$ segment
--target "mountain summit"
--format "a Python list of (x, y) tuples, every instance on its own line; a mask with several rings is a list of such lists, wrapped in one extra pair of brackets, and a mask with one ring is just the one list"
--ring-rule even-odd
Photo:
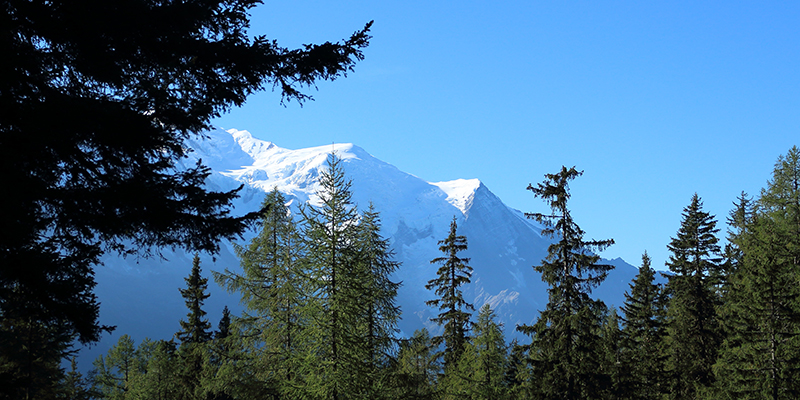
[[(435, 296), (423, 286), (435, 276), (436, 267), (429, 262), (440, 255), (437, 243), (447, 236), (450, 223), (455, 216), (460, 234), (467, 236), (468, 248), (462, 256), (471, 258), (470, 264), (474, 269), (471, 283), (463, 287), (465, 299), (478, 309), (487, 302), (496, 312), (508, 335), (513, 337), (516, 324), (531, 324), (548, 301), (547, 288), (533, 268), (545, 256), (552, 239), (541, 236), (541, 225), (525, 218), (522, 212), (508, 207), (477, 179), (459, 179), (443, 182), (427, 182), (374, 157), (354, 144), (338, 144), (291, 150), (254, 138), (248, 131), (216, 129), (188, 142), (192, 150), (185, 165), (194, 165), (199, 159), (213, 171), (206, 184), (214, 189), (225, 190), (245, 185), (234, 205), (234, 212), (238, 214), (258, 209), (267, 191), (277, 187), (294, 207), (304, 202), (317, 203), (318, 174), (332, 151), (342, 160), (346, 176), (352, 180), (353, 199), (362, 211), (372, 202), (381, 215), (383, 235), (390, 239), (397, 260), (402, 263), (395, 279), (403, 282), (397, 300), (402, 309), (401, 334), (408, 337), (416, 329), (426, 326), (435, 332), (440, 329), (428, 320), (435, 314), (423, 303)], [(162, 259), (138, 259), (106, 258), (104, 267), (98, 268), (98, 295), (102, 303), (101, 322), (118, 326), (118, 332), (131, 334), (135, 339), (169, 337), (177, 328), (178, 322), (185, 312), (178, 290), (191, 265), (191, 254), (167, 252)], [(610, 305), (621, 305), (624, 292), (637, 270), (621, 260), (612, 260), (617, 267), (596, 293)], [(213, 323), (225, 303), (235, 309), (238, 304), (237, 294), (229, 294), (212, 284), (206, 309)], [(202, 258), (204, 271), (239, 268), (237, 261), (229, 244), (225, 243), (219, 256)]]

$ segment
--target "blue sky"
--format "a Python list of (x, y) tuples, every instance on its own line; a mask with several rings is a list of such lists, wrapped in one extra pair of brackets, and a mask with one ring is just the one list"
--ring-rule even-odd
[(704, 201), (706, 210), (716, 215), (724, 237), (726, 216), (740, 191), (756, 195), (769, 179), (777, 157), (800, 141), (800, 2), (632, 2), (430, 1), (311, 1), (269, 2), (253, 10), (250, 34), (264, 34), (287, 47), (344, 39), (370, 20), (375, 20), (366, 57), (347, 78), (323, 83), (310, 90), (316, 101), (281, 106), (279, 94), (268, 91), (252, 96), (246, 104), (213, 122), (223, 127), (248, 130), (257, 137), (290, 149), (344, 142), (355, 143), (377, 157), (429, 182), (476, 177), (509, 205), (523, 211), (546, 212), (546, 205), (524, 189), (565, 164), (586, 171), (572, 185), (571, 207), (577, 223), (587, 232), (587, 239), (615, 239), (617, 243), (602, 254), (638, 265), (643, 251), (650, 253), (655, 268), (662, 268), (668, 256), (666, 245), (680, 226), (681, 212), (696, 191)]

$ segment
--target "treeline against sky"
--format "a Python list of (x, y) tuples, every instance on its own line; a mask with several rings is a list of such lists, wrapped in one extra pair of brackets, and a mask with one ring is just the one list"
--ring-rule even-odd
[[(566, 168), (527, 188), (551, 207), (549, 214), (527, 214), (543, 223), (553, 240), (547, 258), (534, 267), (548, 285), (549, 302), (534, 324), (503, 328), (488, 304), (476, 310), (462, 298), (461, 287), (470, 283), (469, 259), (461, 256), (469, 244), (453, 220), (448, 236), (439, 242), (442, 255), (431, 262), (438, 267), (436, 278), (427, 283), (432, 298), (425, 303), (440, 311), (433, 321), (443, 328), (438, 337), (423, 329), (404, 339), (397, 336), (397, 320), (402, 316), (394, 300), (400, 283), (390, 280), (398, 265), (386, 239), (380, 236), (380, 216), (373, 208), (360, 212), (350, 203), (350, 186), (339, 161), (333, 154), (320, 178), (319, 206), (304, 205), (294, 217), (277, 189), (266, 195), (259, 234), (245, 246), (236, 246), (242, 269), (212, 273), (215, 281), (243, 298), (244, 314), (232, 317), (226, 308), (215, 330), (202, 308), (208, 284), (197, 257), (182, 293), (189, 311), (172, 340), (144, 340), (137, 344), (127, 335), (94, 362), (92, 371), (84, 377), (74, 369), (63, 374), (56, 397), (116, 399), (734, 399), (795, 399), (800, 397), (800, 151), (796, 146), (777, 160), (772, 178), (758, 196), (740, 195), (728, 217), (724, 247), (717, 219), (703, 210), (702, 198), (695, 194), (682, 214), (681, 225), (669, 244), (667, 284), (659, 284), (646, 251), (620, 311), (588, 296), (612, 267), (599, 264), (597, 252), (614, 243), (612, 239), (587, 241), (568, 210), (569, 182), (582, 172)], [(523, 341), (506, 342), (503, 329), (517, 329), (528, 337)]]

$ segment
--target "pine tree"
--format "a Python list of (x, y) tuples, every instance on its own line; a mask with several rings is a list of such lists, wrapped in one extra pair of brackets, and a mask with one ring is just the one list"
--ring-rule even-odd
[(670, 397), (677, 399), (689, 399), (698, 398), (700, 392), (713, 385), (712, 366), (715, 362), (721, 339), (721, 331), (717, 314), (719, 279), (721, 267), (720, 249), (718, 244), (716, 222), (713, 216), (702, 210), (702, 202), (696, 193), (689, 204), (683, 211), (681, 226), (676, 237), (672, 239), (668, 248), (672, 254), (666, 263), (673, 275), (669, 276), (667, 287), (669, 295), (667, 327), (668, 335), (667, 345), (669, 357), (667, 367), (670, 378)]
[(533, 377), (539, 396), (546, 398), (573, 399), (590, 399), (603, 397), (610, 377), (603, 373), (600, 332), (606, 308), (602, 301), (589, 298), (589, 291), (603, 281), (612, 266), (597, 264), (600, 258), (594, 251), (600, 251), (613, 244), (613, 240), (583, 240), (584, 233), (574, 221), (566, 205), (570, 197), (568, 182), (582, 174), (574, 168), (563, 167), (559, 173), (545, 175), (545, 182), (528, 186), (534, 195), (547, 201), (553, 214), (528, 213), (527, 216), (545, 224), (543, 234), (557, 237), (556, 241), (548, 247), (548, 257), (534, 270), (542, 274), (542, 280), (550, 285), (548, 305), (534, 325), (519, 325), (516, 330), (533, 337), (529, 354), (533, 370)]
[(437, 277), (428, 282), (425, 289), (432, 290), (439, 297), (425, 302), (426, 305), (437, 307), (441, 312), (432, 321), (444, 327), (444, 331), (442, 335), (434, 337), (433, 344), (438, 345), (444, 342), (445, 346), (444, 355), (444, 362), (445, 374), (450, 366), (454, 366), (463, 352), (467, 342), (467, 333), (470, 327), (470, 311), (474, 311), (472, 304), (465, 302), (460, 286), (470, 282), (472, 269), (468, 264), (469, 258), (459, 257), (458, 253), (467, 250), (467, 240), (465, 236), (457, 234), (457, 223), (455, 217), (451, 223), (448, 237), (438, 242), (440, 250), (445, 256), (435, 258), (431, 263), (440, 265), (437, 271)]
[(643, 399), (659, 399), (666, 391), (664, 378), (666, 358), (664, 344), (666, 333), (665, 320), (666, 316), (665, 300), (661, 286), (655, 283), (655, 271), (651, 266), (651, 259), (646, 252), (642, 256), (642, 264), (638, 273), (631, 284), (629, 292), (625, 292), (625, 300), (622, 309), (624, 326), (622, 330), (622, 356), (620, 370), (627, 374), (621, 379), (630, 398)]
[(738, 265), (731, 276), (730, 285), (722, 310), (728, 333), (714, 369), (718, 382), (717, 389), (725, 395), (738, 398), (794, 399), (800, 396), (800, 349), (800, 291), (797, 284), (797, 277), (800, 272), (800, 150), (794, 147), (776, 163), (772, 178), (753, 206), (743, 195), (731, 215), (732, 226), (737, 230), (731, 235), (731, 241), (738, 251)]

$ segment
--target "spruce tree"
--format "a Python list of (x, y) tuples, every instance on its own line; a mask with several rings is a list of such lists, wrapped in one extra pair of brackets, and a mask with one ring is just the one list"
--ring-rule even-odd
[(669, 356), (667, 368), (670, 379), (669, 388), (670, 398), (681, 399), (693, 399), (713, 384), (712, 366), (715, 362), (721, 339), (721, 330), (717, 314), (719, 279), (721, 267), (720, 249), (716, 235), (718, 231), (714, 217), (702, 209), (702, 201), (696, 193), (689, 204), (683, 211), (680, 229), (667, 247), (672, 254), (666, 264), (672, 273), (668, 279), (667, 290), (670, 296), (667, 317), (668, 336), (667, 347)]
[(454, 366), (463, 352), (467, 342), (467, 333), (470, 327), (470, 311), (474, 311), (474, 306), (464, 300), (460, 287), (469, 282), (473, 270), (468, 264), (469, 258), (459, 257), (459, 252), (467, 251), (467, 240), (465, 236), (457, 234), (457, 223), (454, 216), (447, 238), (438, 242), (440, 250), (445, 256), (435, 258), (431, 263), (440, 265), (437, 271), (437, 277), (429, 281), (425, 287), (440, 297), (425, 302), (426, 305), (437, 307), (441, 312), (431, 320), (444, 328), (442, 335), (433, 338), (433, 343), (438, 345), (444, 342), (444, 366), (446, 374), (449, 367)]
[(181, 343), (179, 350), (180, 364), (180, 372), (178, 376), (183, 387), (185, 397), (191, 399), (202, 397), (202, 388), (201, 381), (204, 371), (207, 367), (206, 362), (207, 343), (212, 337), (211, 326), (202, 307), (205, 300), (210, 296), (207, 292), (208, 279), (202, 277), (199, 255), (194, 255), (190, 277), (185, 278), (186, 288), (179, 291), (184, 299), (188, 309), (187, 320), (180, 320), (181, 330), (175, 335)]
[(192, 262), (192, 269), (189, 277), (184, 278), (187, 286), (185, 289), (179, 289), (189, 311), (187, 315), (187, 321), (180, 320), (181, 330), (176, 335), (179, 340), (184, 344), (193, 343), (203, 343), (207, 341), (211, 338), (210, 325), (209, 321), (205, 318), (206, 313), (202, 308), (204, 302), (210, 295), (206, 293), (208, 286), (208, 279), (202, 277), (201, 273), (200, 260), (199, 255), (195, 255)]
[(624, 351), (620, 324), (621, 322), (615, 308), (610, 308), (606, 314), (600, 332), (600, 341), (603, 358), (600, 365), (602, 369), (602, 373), (608, 377), (608, 379), (605, 390), (607, 399), (620, 399), (629, 398), (630, 387), (628, 386), (626, 381), (631, 371), (623, 366)]
[(544, 224), (543, 234), (556, 237), (556, 241), (548, 247), (548, 256), (535, 269), (550, 286), (548, 304), (534, 325), (519, 325), (517, 330), (532, 337), (532, 342), (529, 354), (533, 370), (533, 378), (539, 396), (545, 398), (572, 399), (588, 399), (603, 398), (610, 379), (602, 367), (603, 359), (600, 332), (606, 308), (602, 301), (590, 299), (589, 291), (605, 279), (607, 272), (614, 266), (598, 264), (600, 257), (594, 252), (601, 251), (613, 243), (613, 239), (583, 241), (584, 232), (573, 220), (567, 205), (570, 196), (568, 182), (582, 174), (574, 168), (563, 167), (559, 173), (545, 175), (545, 181), (535, 186), (528, 186), (535, 196), (546, 200), (553, 214), (529, 213), (525, 215)]
[(743, 195), (730, 216), (736, 230), (731, 238), (740, 256), (738, 264), (730, 279), (730, 288), (722, 309), (728, 334), (720, 352), (720, 357), (714, 368), (718, 381), (717, 388), (723, 395), (739, 398), (793, 399), (800, 396), (800, 349), (800, 291), (797, 284), (797, 277), (800, 272), (800, 151), (794, 146), (786, 156), (779, 157), (772, 178), (755, 203), (751, 204)]
[(651, 266), (651, 259), (646, 252), (642, 256), (642, 264), (638, 273), (630, 285), (630, 290), (625, 293), (625, 300), (622, 309), (624, 326), (622, 330), (622, 350), (620, 368), (626, 375), (621, 379), (630, 398), (643, 399), (659, 399), (666, 391), (664, 378), (666, 358), (664, 344), (666, 333), (665, 320), (666, 316), (665, 299), (661, 286), (655, 283), (656, 272)]
[(309, 44), (297, 49), (282, 48), (276, 41), (248, 34), (249, 11), (260, 2), (249, 0), (183, 1), (95, 0), (43, 1), (9, 0), (3, 2), (0, 75), (0, 169), (6, 171), (4, 185), (16, 188), (0, 198), (0, 225), (7, 234), (0, 235), (0, 312), (7, 314), (7, 291), (19, 286), (30, 304), (25, 312), (38, 322), (62, 329), (67, 336), (77, 335), (82, 344), (97, 341), (104, 327), (98, 324), (99, 305), (94, 294), (93, 268), (105, 252), (128, 254), (141, 248), (141, 254), (150, 254), (151, 247), (176, 246), (193, 250), (216, 251), (220, 239), (234, 239), (258, 216), (234, 217), (228, 211), (238, 191), (214, 192), (202, 184), (210, 171), (201, 165), (179, 168), (187, 149), (185, 140), (200, 136), (212, 119), (234, 106), (242, 105), (249, 94), (264, 88), (277, 87), (285, 99), (307, 100), (302, 90), (320, 80), (336, 79), (351, 70), (369, 41), (368, 26), (339, 43)]

